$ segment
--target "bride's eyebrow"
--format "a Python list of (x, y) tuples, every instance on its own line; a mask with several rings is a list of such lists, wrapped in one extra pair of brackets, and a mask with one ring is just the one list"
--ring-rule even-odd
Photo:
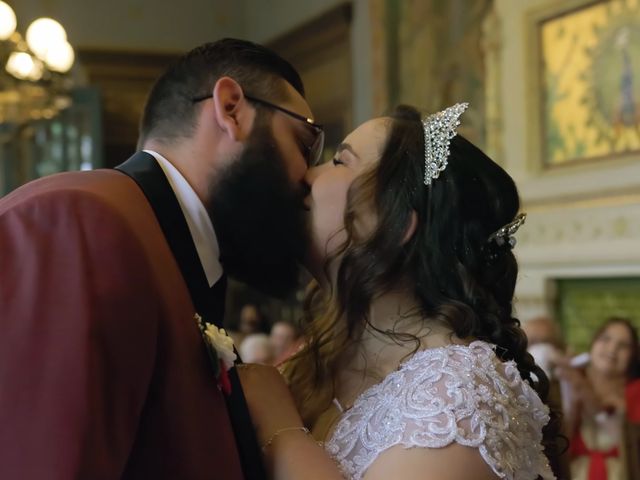
[(350, 152), (353, 156), (359, 159), (359, 157), (350, 144), (346, 143), (342, 143), (337, 147), (336, 152), (336, 154), (340, 154), (342, 151), (346, 150)]

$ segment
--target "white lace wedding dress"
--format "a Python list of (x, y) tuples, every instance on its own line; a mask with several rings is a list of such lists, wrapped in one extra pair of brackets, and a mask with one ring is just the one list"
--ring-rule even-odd
[(514, 362), (501, 362), (494, 353), (494, 346), (482, 341), (475, 341), (468, 346), (452, 345), (419, 351), (381, 382), (362, 393), (351, 408), (341, 416), (325, 448), (338, 463), (346, 478), (360, 480), (368, 468), (381, 453), (394, 446), (432, 448), (444, 447), (454, 442), (479, 449), (481, 456), (498, 477), (513, 480), (554, 479), (541, 445), (543, 427), (549, 420), (548, 409), (529, 385), (522, 380)]

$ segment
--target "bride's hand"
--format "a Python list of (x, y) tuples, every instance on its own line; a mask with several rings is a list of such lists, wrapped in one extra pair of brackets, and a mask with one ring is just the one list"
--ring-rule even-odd
[(277, 432), (283, 429), (299, 427), (303, 426), (301, 419), (289, 390), (282, 376), (275, 367), (252, 364), (238, 365), (238, 372), (243, 388), (247, 402), (260, 444), (265, 445), (273, 436)]

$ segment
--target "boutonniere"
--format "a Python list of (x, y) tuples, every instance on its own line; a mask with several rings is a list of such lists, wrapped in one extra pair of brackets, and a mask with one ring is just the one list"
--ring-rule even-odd
[(219, 328), (212, 324), (205, 322), (201, 316), (197, 313), (193, 316), (197, 323), (203, 338), (217, 381), (218, 386), (226, 395), (230, 395), (231, 391), (231, 386), (228, 372), (234, 365), (237, 356), (234, 350), (234, 346), (232, 338), (226, 333), (225, 329)]

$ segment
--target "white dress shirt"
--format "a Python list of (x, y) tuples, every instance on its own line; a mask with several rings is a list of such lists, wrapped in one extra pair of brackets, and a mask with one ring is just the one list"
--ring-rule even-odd
[(143, 150), (155, 158), (165, 174), (176, 196), (185, 218), (210, 287), (219, 280), (223, 273), (223, 269), (219, 259), (219, 247), (216, 235), (210, 217), (203, 204), (191, 186), (174, 165), (157, 152), (150, 150)]

